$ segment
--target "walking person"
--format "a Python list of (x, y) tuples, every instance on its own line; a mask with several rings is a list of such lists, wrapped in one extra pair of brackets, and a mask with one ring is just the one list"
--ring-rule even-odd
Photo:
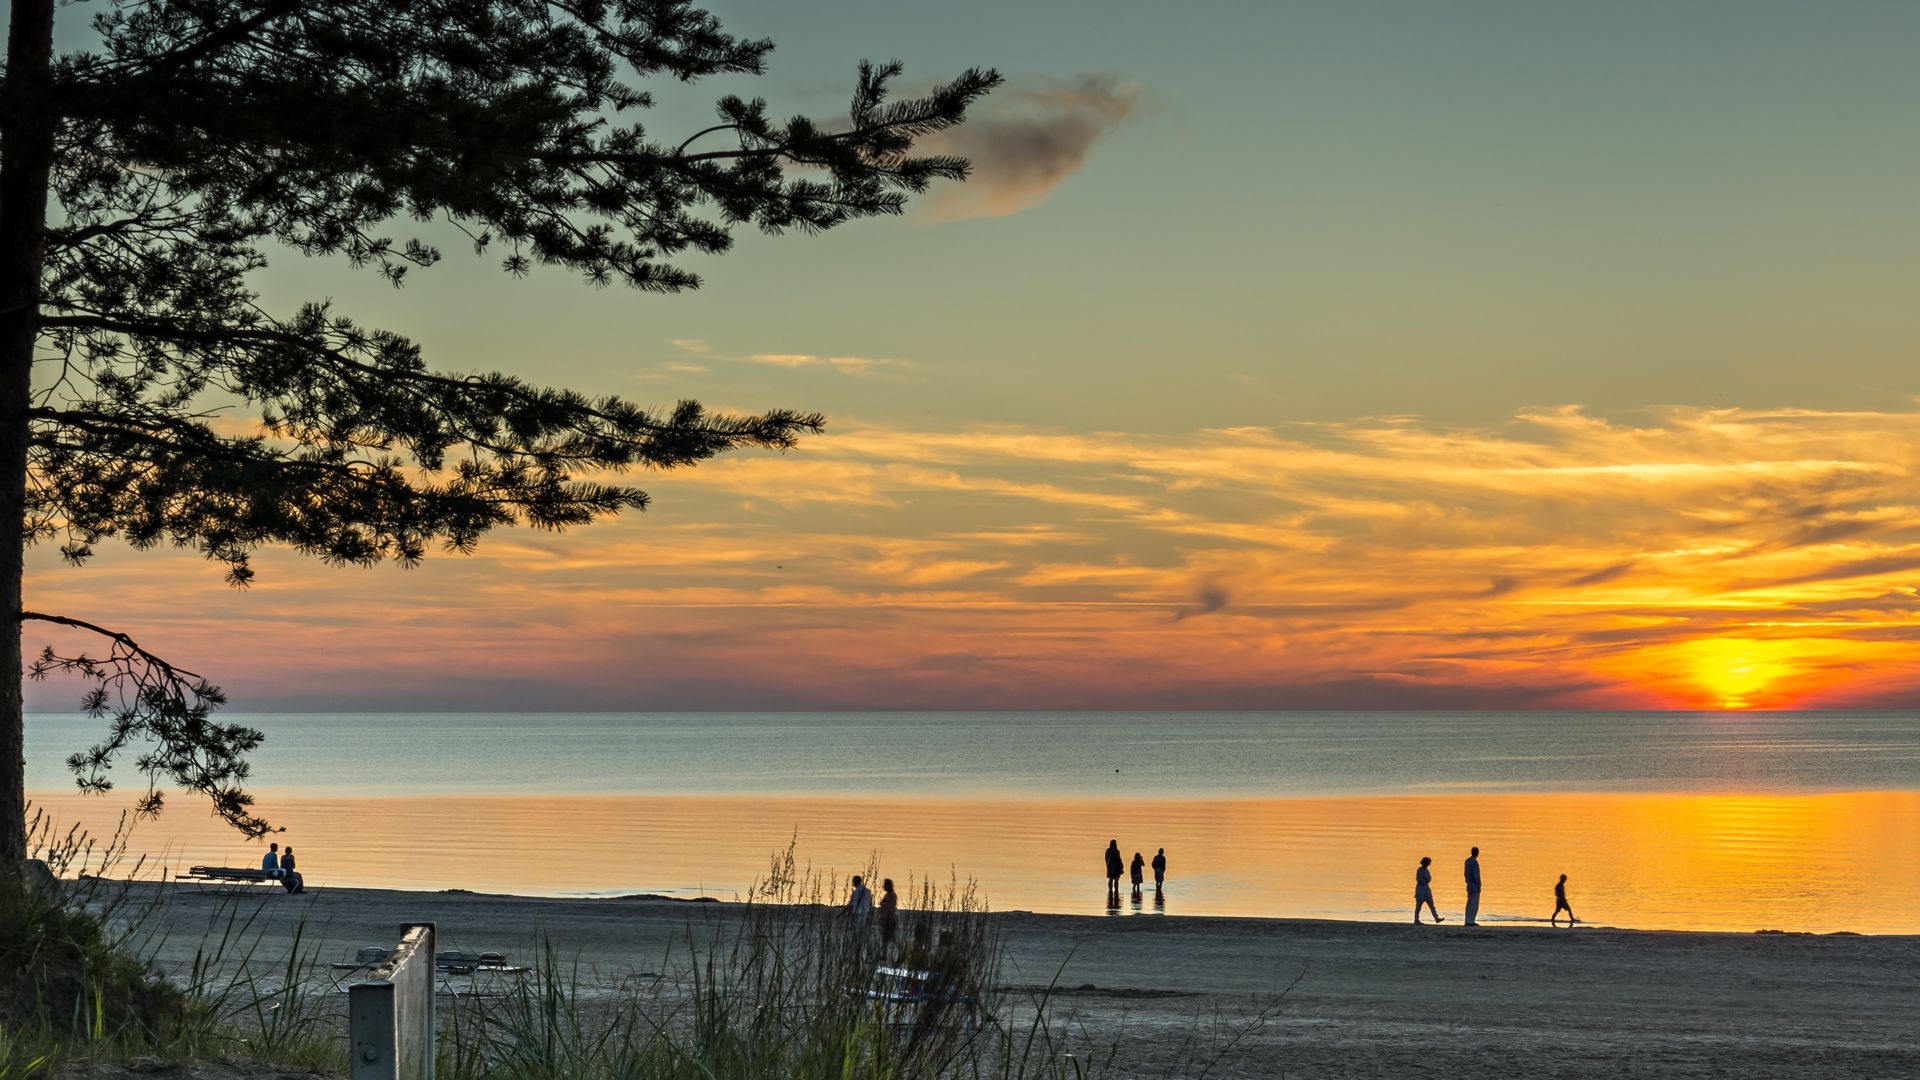
[(898, 914), (898, 900), (893, 881), (889, 879), (883, 879), (882, 888), (882, 895), (878, 905), (880, 937), (883, 946), (892, 947), (896, 937)]
[(1555, 887), (1556, 908), (1549, 923), (1557, 925), (1557, 918), (1561, 911), (1565, 911), (1569, 918), (1569, 928), (1577, 921), (1567, 899), (1566, 890), (1567, 875), (1562, 873)]
[(1109, 907), (1117, 908), (1119, 904), (1119, 881), (1124, 869), (1124, 862), (1116, 839), (1111, 841), (1105, 853), (1106, 872), (1109, 884), (1108, 895)]
[(1167, 864), (1164, 848), (1160, 848), (1151, 863), (1154, 875), (1154, 881), (1156, 888), (1156, 897), (1162, 893)]
[(1433, 922), (1437, 924), (1444, 921), (1438, 914), (1434, 904), (1433, 895), (1431, 886), (1432, 876), (1430, 869), (1431, 857), (1422, 856), (1416, 872), (1416, 887), (1414, 893), (1414, 903), (1413, 920), (1416, 925), (1421, 924), (1420, 912), (1423, 903), (1432, 915)]
[(1136, 852), (1130, 864), (1130, 880), (1132, 888), (1132, 899), (1138, 901), (1142, 898), (1143, 872), (1146, 861), (1140, 852)]
[(1464, 921), (1465, 926), (1478, 926), (1477, 917), (1482, 887), (1482, 879), (1479, 861), (1479, 848), (1474, 846), (1464, 864), (1464, 875), (1467, 893)]

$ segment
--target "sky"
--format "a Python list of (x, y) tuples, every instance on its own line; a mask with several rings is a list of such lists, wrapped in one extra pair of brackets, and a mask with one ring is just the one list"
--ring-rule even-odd
[[(730, 29), (779, 43), (766, 77), (663, 88), (655, 131), (694, 131), (722, 92), (764, 94), (779, 111), (826, 117), (842, 107), (858, 60), (902, 58), (913, 86), (983, 64), (1009, 80), (945, 147), (975, 158), (975, 179), (934, 192), (903, 219), (854, 223), (820, 237), (743, 235), (728, 255), (689, 261), (704, 287), (674, 298), (588, 287), (558, 272), (517, 280), (458, 250), (396, 291), (344, 265), (278, 252), (259, 285), (271, 306), (329, 297), (356, 320), (412, 335), (443, 371), (495, 370), (648, 403), (821, 410), (829, 429), (788, 454), (747, 453), (637, 480), (656, 498), (648, 512), (562, 534), (509, 530), (417, 568), (336, 569), (270, 549), (244, 592), (195, 555), (105, 546), (85, 569), (29, 553), (28, 603), (115, 626), (229, 689), (236, 709), (1439, 708), (1909, 708), (1920, 689), (1920, 302), (1920, 123), (1920, 7), (1905, 4), (945, 3), (891, 3), (713, 4)], [(35, 707), (69, 707), (75, 686), (30, 687)]]

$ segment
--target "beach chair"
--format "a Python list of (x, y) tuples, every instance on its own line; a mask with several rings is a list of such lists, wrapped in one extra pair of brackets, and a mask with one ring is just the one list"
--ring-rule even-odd
[(893, 1004), (921, 1004), (931, 999), (931, 987), (938, 977), (932, 972), (894, 966), (878, 966), (869, 984), (858, 992), (867, 999)]
[(929, 1015), (931, 1010), (958, 1007), (966, 1010), (970, 1027), (979, 1031), (981, 1013), (974, 998), (961, 991), (939, 972), (884, 965), (876, 968), (868, 985), (853, 992), (879, 1004), (891, 1024), (910, 1025), (919, 1023)]

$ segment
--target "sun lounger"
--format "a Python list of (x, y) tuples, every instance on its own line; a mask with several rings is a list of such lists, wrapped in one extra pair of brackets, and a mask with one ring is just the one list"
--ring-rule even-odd
[(934, 987), (939, 981), (938, 976), (931, 972), (898, 967), (882, 966), (877, 968), (869, 985), (859, 991), (866, 998), (891, 1004), (917, 1004), (934, 999)]
[(975, 999), (961, 991), (940, 973), (903, 967), (878, 966), (867, 987), (851, 991), (880, 1004), (895, 1023), (910, 1023), (920, 1018), (928, 1008), (961, 1007), (967, 1010), (969, 1023), (973, 1030), (980, 1030), (980, 1013)]

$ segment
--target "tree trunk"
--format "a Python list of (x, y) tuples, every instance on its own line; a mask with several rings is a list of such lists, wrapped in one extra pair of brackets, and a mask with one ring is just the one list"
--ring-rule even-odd
[(34, 351), (37, 333), (54, 128), (51, 52), (55, 0), (13, 0), (5, 86), (0, 92), (0, 875), (16, 875), (26, 854), (25, 790), (21, 636), (22, 587), (26, 517), (28, 423)]

